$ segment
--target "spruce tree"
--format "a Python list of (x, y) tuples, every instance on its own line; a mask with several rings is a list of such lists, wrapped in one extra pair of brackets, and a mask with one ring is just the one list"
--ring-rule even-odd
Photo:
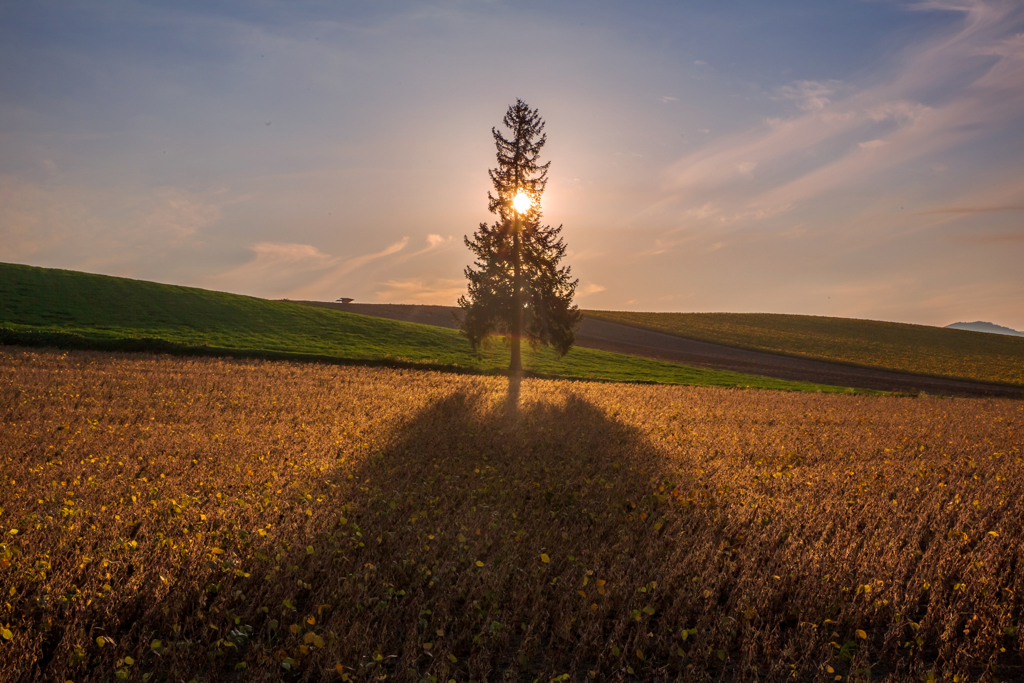
[(546, 141), (543, 120), (520, 99), (508, 109), (503, 121), (512, 134), (507, 138), (495, 128), (491, 128), (497, 149), (498, 167), (488, 171), (495, 191), (488, 192), (489, 210), (498, 217), (494, 224), (481, 223), (472, 240), (465, 236), (464, 241), (476, 258), (474, 265), (465, 268), (469, 293), (458, 300), (463, 310), (461, 330), (476, 350), (492, 334), (508, 334), (511, 348), (509, 375), (518, 376), (522, 374), (521, 343), (523, 337), (533, 344), (552, 345), (564, 356), (575, 342), (575, 331), (583, 316), (572, 300), (578, 281), (571, 279), (570, 268), (558, 266), (567, 249), (558, 229), (541, 224), (540, 199), (545, 188), (549, 163), (539, 164), (538, 157)]

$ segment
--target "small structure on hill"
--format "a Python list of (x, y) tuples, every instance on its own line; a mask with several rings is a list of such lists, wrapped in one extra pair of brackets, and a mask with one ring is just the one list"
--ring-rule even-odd
[(336, 302), (344, 304), (348, 304), (352, 302), (354, 298), (350, 298), (342, 297), (336, 300)]

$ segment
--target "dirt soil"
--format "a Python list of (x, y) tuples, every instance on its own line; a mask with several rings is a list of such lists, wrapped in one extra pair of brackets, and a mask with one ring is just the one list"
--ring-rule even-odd
[[(628, 354), (689, 365), (773, 377), (782, 379), (878, 390), (951, 396), (1024, 398), (1024, 387), (1018, 387), (916, 375), (747, 350), (684, 338), (585, 317), (577, 333), (577, 346)], [(455, 316), (460, 309), (456, 307), (425, 305), (338, 303), (303, 301), (301, 303), (373, 316), (450, 328), (459, 327)]]

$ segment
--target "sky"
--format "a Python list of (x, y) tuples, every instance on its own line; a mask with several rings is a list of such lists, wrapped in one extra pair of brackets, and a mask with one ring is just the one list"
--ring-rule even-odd
[(0, 0), (0, 261), (71, 269), (276, 298), (453, 305), (466, 286), (463, 271), (472, 258), (462, 239), (493, 217), (487, 210), (488, 170), (496, 164), (491, 130), (519, 97), (545, 119), (550, 180), (542, 202), (545, 223), (562, 226), (581, 309), (765, 312), (851, 317), (935, 325), (981, 320), (1024, 330), (1024, 4), (1016, 0), (779, 0), (608, 2), (601, 0), (384, 0), (189, 2)]

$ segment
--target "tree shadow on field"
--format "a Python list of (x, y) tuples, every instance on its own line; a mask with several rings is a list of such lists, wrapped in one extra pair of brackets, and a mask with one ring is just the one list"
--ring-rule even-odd
[(634, 653), (627, 665), (650, 672), (656, 662), (664, 677), (672, 643), (661, 642), (654, 624), (664, 617), (664, 604), (655, 607), (674, 581), (654, 573), (671, 562), (688, 514), (674, 502), (675, 483), (648, 438), (570, 391), (536, 400), (528, 390), (518, 408), (511, 394), (503, 402), (486, 393), (455, 393), (425, 408), (396, 431), (387, 446), (352, 470), (338, 470), (343, 492), (336, 506), (319, 521), (311, 547), (331, 547), (332, 553), (308, 554), (299, 570), (301, 590), (288, 598), (300, 626), (278, 651), (291, 653), (303, 637), (304, 619), (324, 604), (318, 628), (333, 633), (322, 666), (340, 662), (346, 675), (384, 674), (401, 680), (529, 679), (566, 673), (582, 678), (590, 671), (625, 672), (624, 653)]
[(504, 410), (507, 417), (514, 419), (518, 412), (519, 406), (522, 377), (512, 373), (509, 377), (507, 392), (504, 405)]

